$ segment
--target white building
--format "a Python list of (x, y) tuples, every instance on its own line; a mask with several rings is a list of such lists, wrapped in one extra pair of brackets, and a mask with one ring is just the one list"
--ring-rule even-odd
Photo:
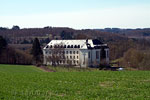
[(48, 43), (43, 49), (44, 59), (44, 64), (46, 65), (50, 65), (54, 64), (59, 65), (57, 64), (64, 65), (71, 65), (81, 67), (95, 67), (99, 65), (100, 65), (101, 61), (105, 62), (105, 63), (109, 64), (109, 47), (105, 44), (102, 43), (98, 40), (86, 39), (84, 40), (53, 40)]

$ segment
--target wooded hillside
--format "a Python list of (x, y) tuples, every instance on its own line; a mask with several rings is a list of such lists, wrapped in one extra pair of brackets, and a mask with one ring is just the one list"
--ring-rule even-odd
[(22, 50), (28, 53), (30, 52), (34, 38), (38, 38), (39, 40), (42, 48), (43, 47), (51, 40), (54, 39), (99, 39), (100, 41), (108, 44), (110, 48), (110, 59), (113, 60), (118, 59), (124, 56), (125, 52), (132, 48), (143, 52), (148, 52), (150, 49), (150, 42), (149, 38), (150, 34), (150, 29), (120, 29), (116, 28), (112, 29), (107, 28), (105, 29), (99, 29), (91, 30), (93, 29), (76, 30), (71, 28), (55, 27), (34, 28), (32, 28), (26, 29), (28, 28), (20, 29), (19, 27), (15, 26), (11, 29), (1, 27), (0, 30), (0, 36), (3, 36), (6, 40), (8, 44), (9, 45), (16, 49)]

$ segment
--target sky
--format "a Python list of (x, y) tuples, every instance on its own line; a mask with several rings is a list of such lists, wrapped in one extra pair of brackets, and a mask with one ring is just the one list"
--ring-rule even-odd
[(150, 0), (0, 0), (0, 27), (6, 27), (10, 28), (14, 25), (18, 25), (22, 28), (41, 28), (46, 26), (59, 27), (68, 27), (76, 29), (91, 29), (112, 28), (150, 28)]

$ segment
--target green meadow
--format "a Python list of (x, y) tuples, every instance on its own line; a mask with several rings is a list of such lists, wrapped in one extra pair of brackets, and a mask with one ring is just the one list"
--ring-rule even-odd
[(60, 71), (52, 72), (46, 72), (42, 70), (39, 68), (33, 66), (15, 65), (0, 65), (0, 100), (150, 100), (150, 72), (148, 71), (100, 71), (96, 70), (78, 71), (68, 72), (64, 71), (58, 72)]

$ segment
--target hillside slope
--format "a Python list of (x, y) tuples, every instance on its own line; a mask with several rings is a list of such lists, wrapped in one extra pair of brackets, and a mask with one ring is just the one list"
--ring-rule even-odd
[(44, 72), (44, 71), (39, 68), (35, 67), (36, 66), (22, 65), (8, 65), (0, 64), (0, 72), (3, 73), (31, 73)]
[(150, 95), (150, 89), (149, 85), (150, 73), (149, 71), (124, 71), (120, 72), (112, 71), (102, 71), (80, 72), (55, 72), (45, 73), (47, 72), (42, 73), (38, 71), (33, 69), (32, 66), (17, 66), (11, 65), (7, 66), (3, 65), (0, 65), (0, 100), (128, 100), (149, 100), (150, 98), (149, 93)]

